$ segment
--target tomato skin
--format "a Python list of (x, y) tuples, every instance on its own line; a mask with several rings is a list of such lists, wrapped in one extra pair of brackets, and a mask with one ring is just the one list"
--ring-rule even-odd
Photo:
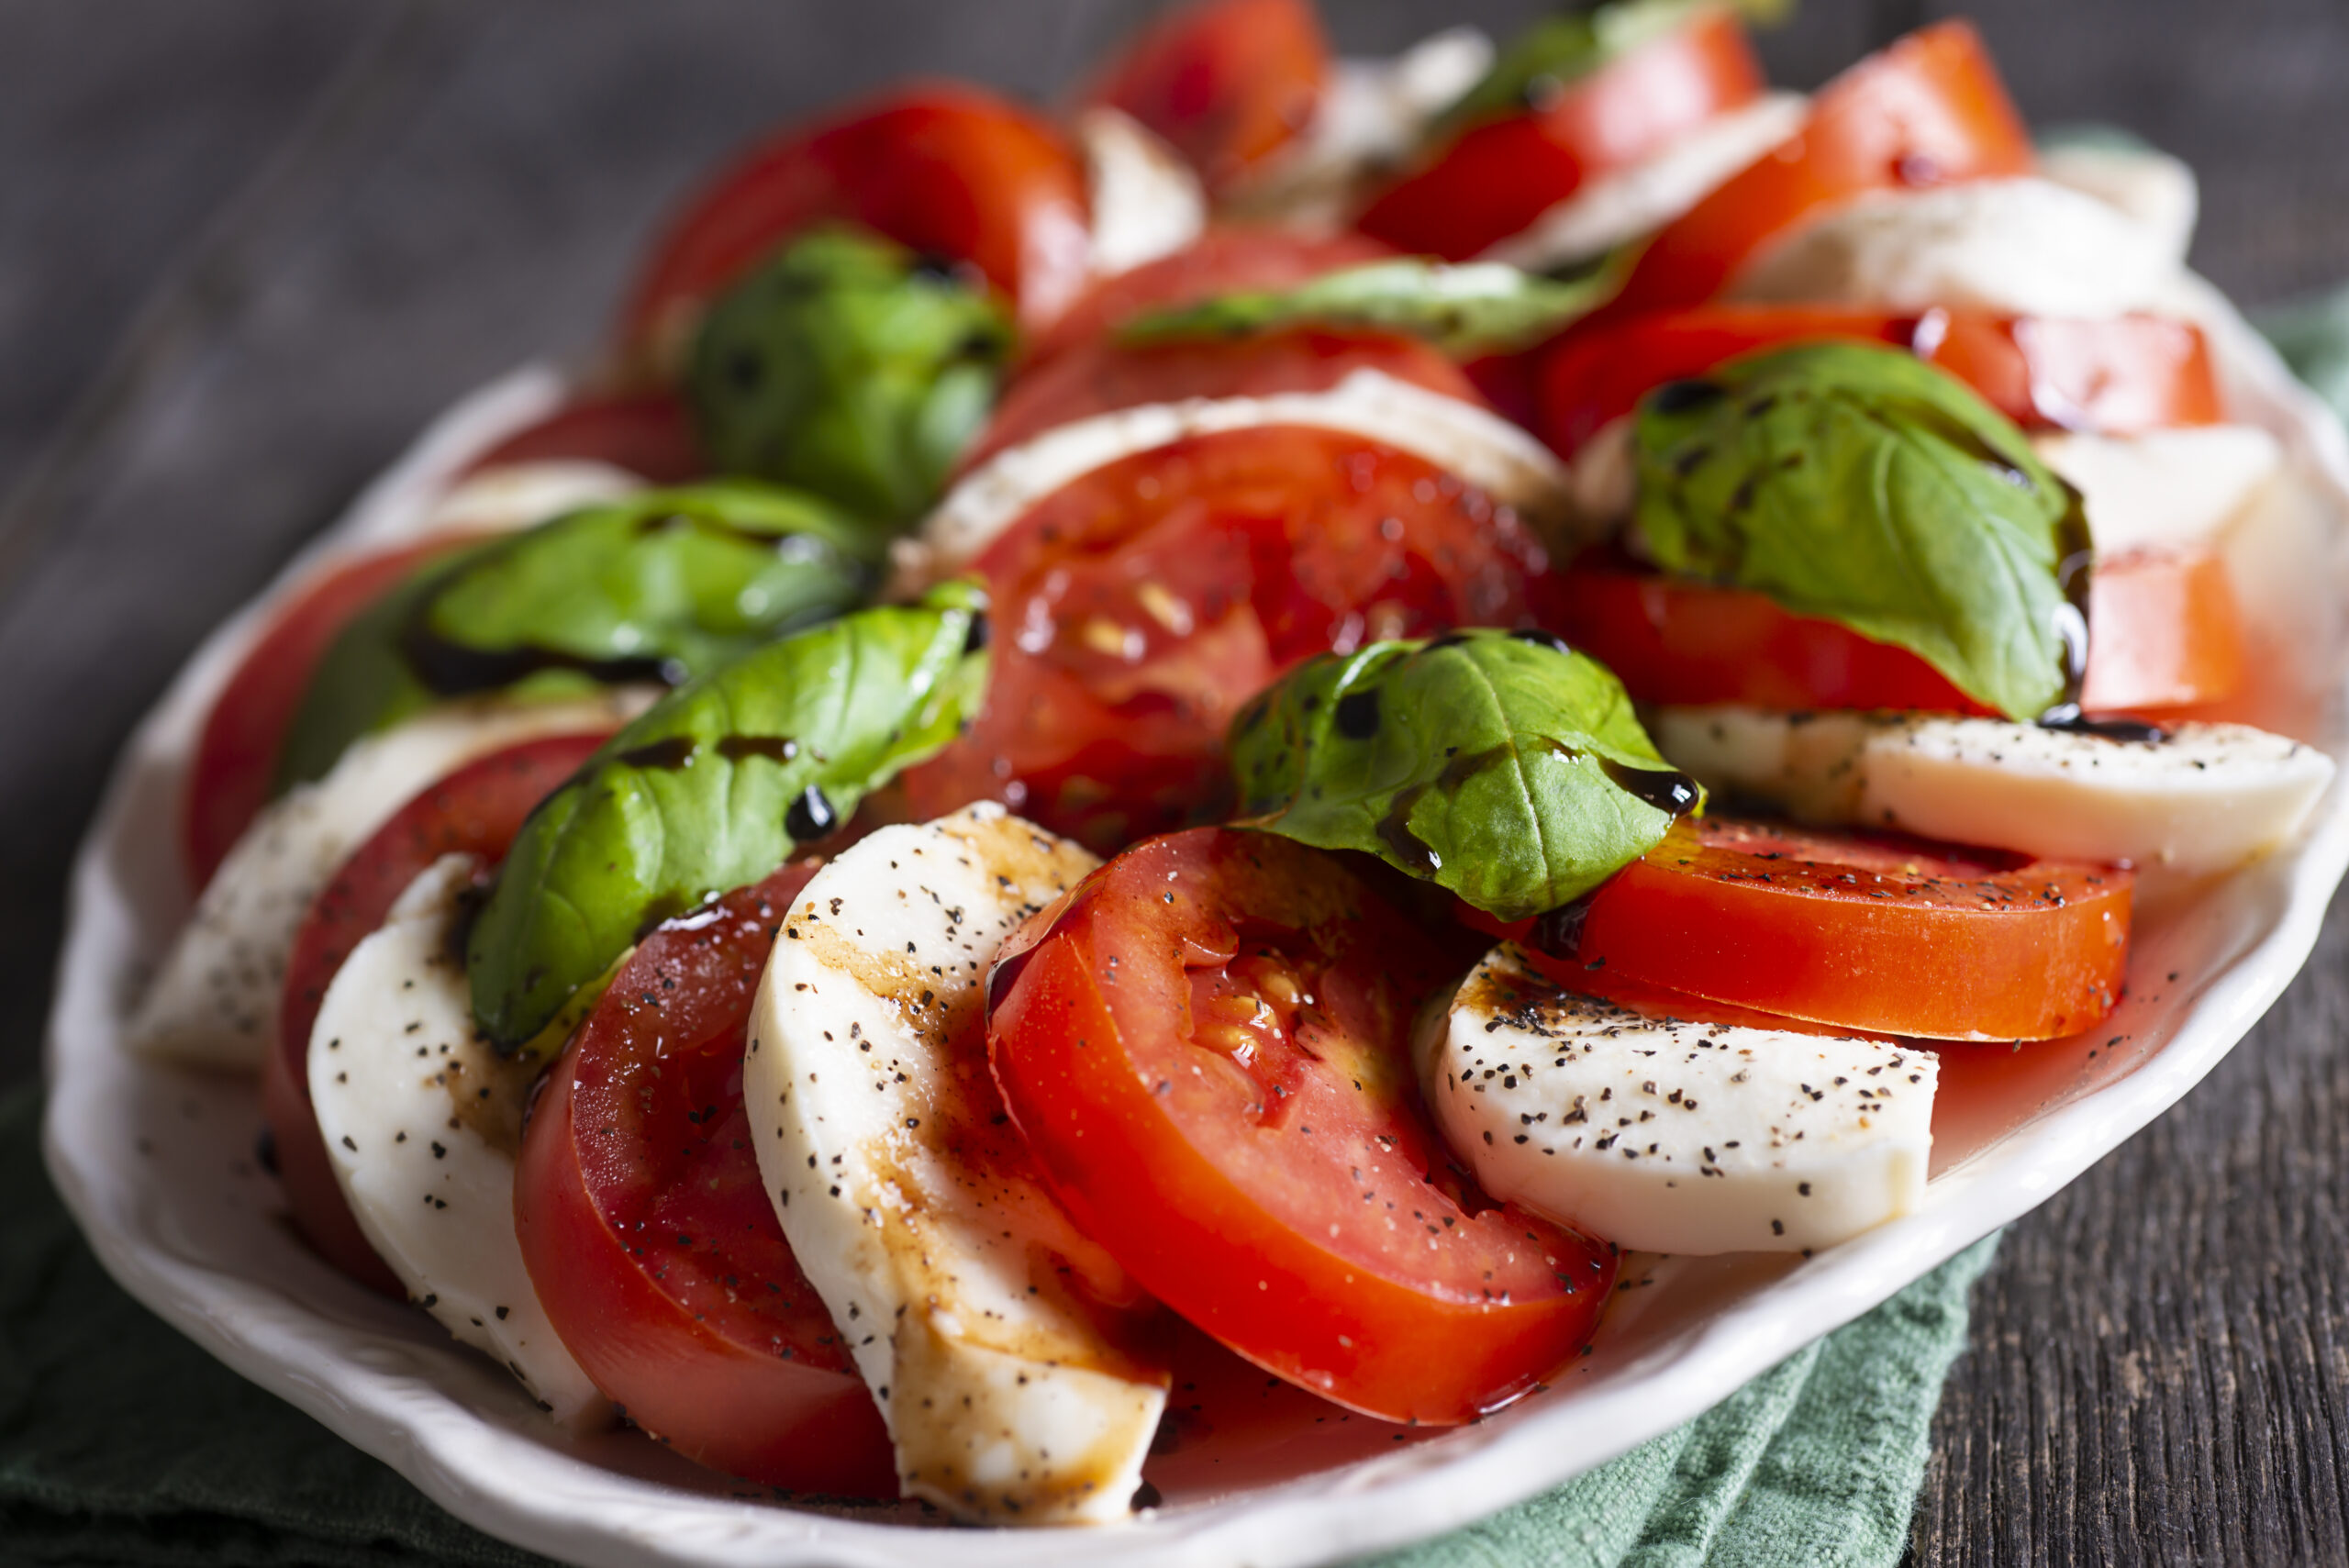
[(1584, 325), (1693, 304), (1718, 294), (1765, 243), (1809, 215), (1860, 194), (2028, 172), (2034, 166), (2032, 142), (1972, 25), (1950, 20), (1919, 29), (1847, 70), (1820, 91), (1800, 130), (1715, 190), (1657, 234), (1641, 252), (1621, 293)]
[[(1553, 628), (1614, 672), (1637, 701), (1675, 705), (1742, 704), (1778, 710), (1884, 708), (1987, 715), (1992, 711), (1962, 692), (1920, 657), (1903, 648), (1873, 640), (1836, 621), (1797, 615), (1757, 591), (1666, 575), (1604, 549), (1580, 557), (1559, 573)], [(2240, 608), (2224, 560), (2210, 546), (2183, 546), (2128, 552), (2098, 562), (2089, 586), (2090, 656), (2081, 702), (2090, 713), (2155, 710), (2225, 700), (2244, 684), (2247, 655)]]
[(1571, 986), (1592, 979), (1658, 986), (1726, 1004), (1838, 1027), (1928, 1038), (2036, 1040), (2072, 1034), (2099, 1022), (2118, 1002), (2126, 968), (2134, 873), (2120, 868), (2047, 861), (1884, 835), (1794, 828), (1711, 817), (1678, 820), (1658, 845), (1590, 895), (1578, 928), (1543, 917), (1561, 936), (1545, 941), (1535, 921), (1502, 932), (1523, 941), (1535, 965)]
[(2216, 424), (2222, 413), (2204, 334), (2192, 324), (2145, 316), (2088, 320), (2004, 317), (1979, 311), (1939, 310), (1910, 317), (1861, 307), (1715, 304), (1632, 318), (1586, 333), (1570, 333), (1539, 356), (1537, 430), (1558, 453), (1570, 458), (1604, 426), (1632, 412), (1641, 395), (1670, 381), (1703, 375), (1730, 359), (1760, 348), (1822, 339), (1846, 339), (1903, 347), (1965, 382), (2006, 417), (2025, 427), (2128, 434), (2165, 426)]
[(918, 250), (968, 262), (1016, 305), (1024, 322), (1041, 322), (1059, 313), (1082, 285), (1089, 262), (1088, 205), (1081, 161), (1063, 133), (1041, 115), (969, 83), (931, 82), (904, 85), (809, 126), (795, 126), (756, 146), (716, 178), (669, 228), (637, 284), (622, 319), (623, 340), (657, 365), (671, 364), (701, 308), (799, 229), (827, 219), (856, 222)]
[(658, 485), (686, 484), (711, 472), (683, 400), (664, 393), (586, 398), (567, 404), (550, 416), (506, 438), (468, 464), (468, 473), (507, 464), (552, 461), (579, 460), (607, 462)]
[(1648, 158), (1698, 126), (1753, 101), (1765, 88), (1765, 76), (1742, 25), (1728, 6), (1706, 11), (1664, 37), (1652, 39), (1569, 86), (1547, 106), (1473, 126), (1455, 138), (1430, 164), (1400, 179), (1375, 198), (1356, 221), (1362, 231), (1406, 251), (1464, 261), (1531, 226), (1548, 208), (1570, 198), (1586, 183)]
[(1173, 1309), (1264, 1369), (1367, 1415), (1431, 1424), (1464, 1422), (1532, 1388), (1586, 1343), (1612, 1284), (1613, 1254), (1603, 1245), (1485, 1199), (1450, 1162), (1419, 1102), (1408, 1041), (1413, 1010), (1444, 981), (1420, 935), (1333, 858), (1274, 837), (1204, 828), (1144, 843), (1100, 869), (1007, 944), (990, 980), (989, 1050), (999, 1088), (1055, 1194), (1082, 1229)]
[(249, 650), (215, 700), (193, 753), (183, 806), (182, 845), (191, 886), (201, 889), (271, 796), (278, 751), (319, 661), (345, 625), (417, 567), (467, 542), (444, 537), (361, 557), (325, 569), (296, 589)]
[(1223, 191), (1290, 142), (1313, 120), (1330, 70), (1329, 47), (1311, 0), (1192, 0), (1147, 27), (1087, 94), (1087, 101), (1120, 109), (1169, 143), (1198, 172), (1210, 191)]
[(406, 1296), (404, 1288), (365, 1240), (340, 1191), (309, 1097), (307, 1060), (312, 1027), (327, 988), (352, 949), (377, 929), (407, 884), (442, 855), (458, 852), (501, 859), (529, 811), (571, 775), (605, 739), (602, 732), (535, 739), (478, 759), (422, 792), (355, 850), (310, 905), (288, 956), (277, 1048), (263, 1062), (262, 1105), (293, 1220), (312, 1247), (346, 1273), (395, 1298)]
[(556, 1330), (591, 1380), (640, 1426), (698, 1463), (773, 1486), (850, 1496), (896, 1496), (894, 1453), (880, 1415), (824, 1305), (793, 1258), (758, 1175), (740, 1084), (745, 1029), (779, 916), (823, 862), (811, 857), (647, 936), (565, 1050), (531, 1111), (515, 1184), (515, 1221), (528, 1271)]
[(1097, 281), (1055, 321), (1034, 337), (1025, 348), (1028, 365), (1041, 364), (1072, 347), (1090, 341), (1145, 312), (1197, 303), (1228, 293), (1285, 290), (1338, 269), (1393, 258), (1393, 250), (1366, 237), (1344, 232), (1325, 236), (1308, 236), (1271, 228), (1230, 226), (1212, 228), (1182, 250)]
[(1375, 370), (1404, 382), (1471, 403), (1484, 402), (1475, 386), (1456, 364), (1429, 346), (1406, 339), (1302, 330), (1239, 339), (1126, 347), (1107, 335), (1078, 344), (1019, 377), (1006, 391), (986, 427), (959, 463), (965, 473), (996, 454), (1066, 423), (1144, 405), (1197, 398), (1262, 397), (1283, 393), (1327, 391), (1358, 370)]
[(1305, 657), (1384, 637), (1429, 636), (1461, 625), (1531, 625), (1552, 580), (1544, 551), (1513, 514), (1424, 460), (1339, 431), (1261, 426), (1179, 441), (1101, 467), (1045, 498), (998, 539), (975, 563), (990, 588), (997, 633), (986, 704), (974, 724), (943, 751), (903, 776), (912, 807), (927, 817), (976, 799), (999, 799), (1028, 818), (1108, 852), (1145, 834), (1213, 817), (1229, 795), (1223, 733), (1240, 704)]

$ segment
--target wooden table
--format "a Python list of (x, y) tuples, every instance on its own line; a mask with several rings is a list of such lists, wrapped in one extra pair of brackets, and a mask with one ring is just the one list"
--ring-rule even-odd
[[(528, 357), (583, 352), (607, 317), (647, 226), (715, 157), (767, 124), (907, 71), (958, 72), (1040, 95), (1059, 88), (1144, 7), (1129, 0), (859, 0), (855, 6), (676, 0), (659, 8), (602, 0), (477, 6), (415, 0), (120, 0), (90, 6), (0, 0), (0, 665), (15, 677), (0, 689), (0, 936), (28, 978), (0, 999), (0, 1078), (33, 1071), (69, 857), (121, 738), (194, 644), (448, 400)], [(1974, 1348), (1948, 1387), (1916, 1524), (1914, 1557), (1927, 1562), (2349, 1560), (2349, 908), (2338, 908), (2314, 961), (2270, 1018), (2186, 1102), (2011, 1231), (1977, 1298)], [(2203, 173), (2202, 269), (2254, 305), (2349, 277), (2349, 177), (2338, 83), (2349, 71), (2349, 11), (2324, 0), (2204, 6), (2187, 0), (1992, 0), (1976, 10), (2021, 103), (2036, 121), (2112, 120), (2188, 157)], [(1813, 0), (1767, 47), (1779, 78), (1804, 86), (1941, 6), (1890, 0)], [(1348, 0), (1335, 30), (1354, 50), (1388, 49), (1454, 17), (1503, 32), (1534, 7), (1509, 0)]]

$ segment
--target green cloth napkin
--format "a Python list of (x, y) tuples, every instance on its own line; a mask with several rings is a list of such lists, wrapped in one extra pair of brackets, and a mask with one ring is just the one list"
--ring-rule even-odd
[[(28, 1088), (0, 1100), (0, 1563), (182, 1568), (319, 1564), (336, 1568), (404, 1568), (425, 1563), (512, 1568), (545, 1561), (478, 1533), (440, 1510), (391, 1470), (220, 1365), (122, 1293), (103, 1272), (52, 1192), (38, 1155), (39, 1094)], [(1383, 1568), (1512, 1568), (1715, 1563), (1890, 1564), (1900, 1555), (1943, 1376), (1965, 1340), (1966, 1288), (1990, 1257), (1986, 1241), (1861, 1320), (1798, 1354), (1697, 1420), (1594, 1472), (1471, 1529), (1384, 1561)]]

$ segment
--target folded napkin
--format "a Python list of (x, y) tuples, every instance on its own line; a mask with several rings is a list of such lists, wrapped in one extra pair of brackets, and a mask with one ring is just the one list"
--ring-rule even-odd
[[(545, 1561), (473, 1530), (440, 1509), (392, 1471), (218, 1364), (120, 1291), (103, 1272), (52, 1192), (38, 1155), (39, 1094), (28, 1087), (0, 1100), (0, 1563), (217, 1568), (300, 1564), (384, 1568), (430, 1563), (503, 1568)], [(1943, 1373), (1965, 1341), (1966, 1288), (1990, 1255), (1986, 1241), (1863, 1319), (1792, 1358), (1689, 1425), (1489, 1521), (1383, 1562), (1382, 1568), (1729, 1563), (1892, 1563), (1899, 1556)]]

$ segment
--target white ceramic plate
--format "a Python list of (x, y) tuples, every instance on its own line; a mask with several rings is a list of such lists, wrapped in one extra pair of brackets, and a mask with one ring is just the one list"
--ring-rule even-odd
[[(2181, 1096), (2251, 1028), (2304, 962), (2349, 857), (2349, 795), (2337, 787), (2297, 846), (2193, 897), (2141, 915), (2129, 997), (2096, 1036), (2027, 1049), (1958, 1047), (1945, 1051), (1933, 1179), (1920, 1212), (1809, 1260), (1757, 1255), (1653, 1262), (1614, 1304), (1592, 1354), (1556, 1386), (1478, 1426), (1447, 1433), (1408, 1432), (1341, 1414), (1228, 1365), (1198, 1398), (1205, 1409), (1149, 1472), (1167, 1506), (1114, 1532), (941, 1531), (918, 1508), (794, 1508), (697, 1470), (627, 1432), (571, 1440), (551, 1428), (498, 1368), (453, 1344), (422, 1315), (367, 1295), (295, 1241), (273, 1183), (252, 1166), (258, 1100), (251, 1084), (141, 1065), (119, 1048), (127, 1004), (186, 906), (173, 833), (181, 771), (201, 714), (260, 619), (254, 606), (216, 632), (130, 741), (78, 864), (49, 1046), (52, 1090), (44, 1146), (57, 1184), (107, 1268), (125, 1287), (227, 1363), (395, 1467), (453, 1513), (493, 1534), (558, 1557), (593, 1564), (1298, 1564), (1335, 1561), (1444, 1531), (1537, 1492), (1689, 1418), (1809, 1340), (1865, 1312), (1961, 1249), (2037, 1205)], [(2288, 651), (2263, 667), (2325, 672), (2300, 706), (2301, 726), (2342, 752), (2332, 678), (2337, 550), (2349, 531), (2349, 450), (2341, 429), (2232, 313), (2211, 307), (2232, 406), (2276, 431), (2314, 499), (2302, 530), (2270, 550), (2322, 623), (2261, 617)], [(560, 378), (531, 370), (490, 388), (446, 416), (313, 554), (399, 537), (464, 456), (552, 404)]]

